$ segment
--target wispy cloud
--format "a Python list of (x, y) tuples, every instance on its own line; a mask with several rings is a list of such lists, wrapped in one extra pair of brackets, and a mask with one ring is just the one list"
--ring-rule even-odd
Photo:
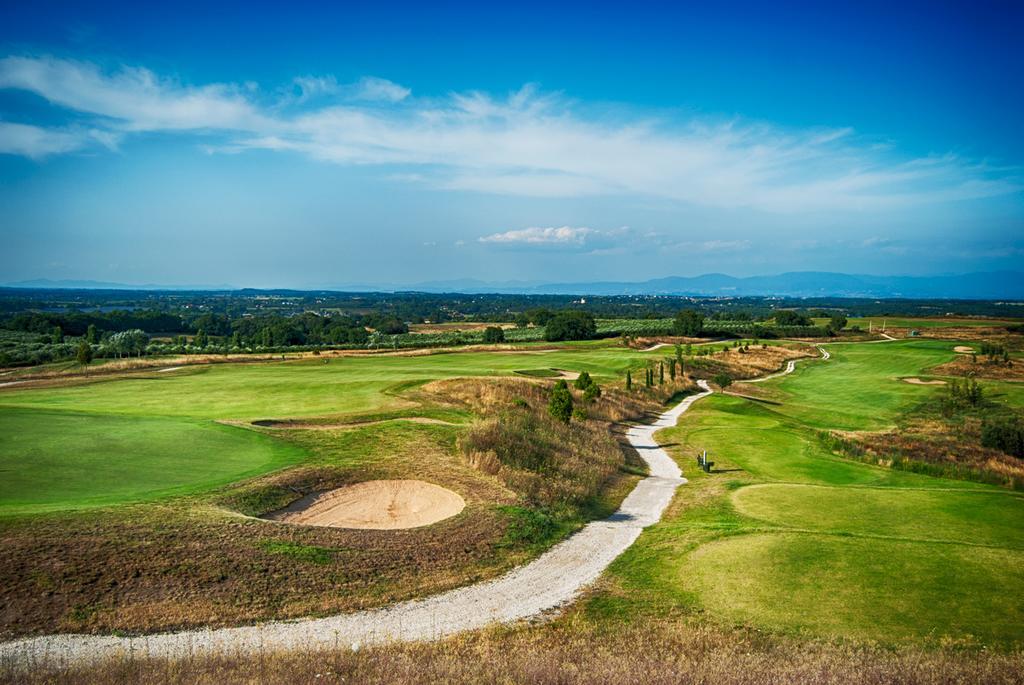
[(561, 227), (533, 227), (502, 232), (480, 237), (478, 242), (487, 243), (539, 245), (583, 245), (588, 235), (595, 233), (592, 229), (585, 227), (575, 227), (563, 226)]
[(24, 124), (0, 121), (0, 153), (17, 155), (39, 160), (51, 156), (80, 150), (91, 145), (99, 144), (115, 150), (117, 143), (117, 135), (110, 132), (84, 129), (53, 129)]
[[(247, 85), (215, 84), (191, 86), (135, 66), (107, 72), (92, 64), (49, 57), (11, 57), (0, 60), (0, 87), (33, 92), (59, 107), (93, 116), (92, 129), (113, 134), (155, 130), (219, 137), (210, 150), (239, 152), (255, 148), (295, 153), (338, 164), (388, 166), (389, 177), (445, 189), (511, 195), (565, 197), (601, 195), (659, 198), (699, 206), (781, 212), (880, 210), (1017, 193), (1024, 188), (1020, 170), (993, 168), (952, 155), (909, 157), (859, 138), (849, 129), (788, 130), (757, 123), (655, 117), (643, 112), (609, 114), (591, 110), (558, 94), (542, 93), (531, 85), (502, 98), (477, 92), (452, 94), (441, 99), (413, 98), (408, 88), (377, 77), (342, 86), (331, 76), (295, 78), (287, 97)], [(46, 154), (31, 154), (11, 143), (3, 151), (37, 157), (82, 149), (54, 136)]]
[(408, 97), (411, 93), (410, 89), (383, 78), (373, 77), (364, 77), (354, 85), (352, 97), (359, 100), (389, 102), (393, 103), (401, 101)]

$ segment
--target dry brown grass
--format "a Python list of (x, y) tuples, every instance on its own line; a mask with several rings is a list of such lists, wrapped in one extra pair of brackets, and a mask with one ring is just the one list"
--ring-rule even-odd
[(865, 461), (889, 467), (900, 461), (902, 469), (915, 470), (914, 463), (930, 466), (922, 472), (995, 484), (1015, 489), (1024, 489), (1024, 461), (994, 449), (980, 446), (980, 418), (968, 417), (959, 423), (931, 418), (914, 418), (906, 420), (899, 429), (880, 433), (834, 432), (842, 441), (841, 449)]
[(591, 683), (610, 685), (697, 683), (723, 685), (753, 685), (795, 683), (806, 685), (875, 685), (886, 683), (913, 685), (1021, 684), (1024, 680), (1024, 656), (1020, 652), (996, 653), (948, 648), (891, 650), (879, 647), (810, 642), (768, 637), (752, 631), (729, 631), (699, 624), (662, 624), (625, 626), (611, 630), (562, 623), (514, 630), (497, 628), (436, 643), (399, 644), (327, 651), (197, 658), (172, 661), (126, 658), (89, 667), (24, 671), (11, 664), (0, 675), (0, 682), (30, 685), (73, 682), (88, 685), (190, 683), (209, 685), (231, 683), (392, 683), (408, 685), (520, 683), (543, 685), (573, 685)]
[(971, 355), (961, 354), (952, 361), (929, 369), (929, 373), (939, 375), (961, 376), (965, 377), (972, 376), (979, 378), (1012, 381), (1024, 381), (1024, 361), (1017, 359), (1008, 364), (998, 361), (990, 361), (979, 356), (978, 360), (974, 361)]
[(520, 494), (525, 504), (559, 512), (571, 518), (576, 517), (609, 487), (626, 462), (623, 440), (616, 429), (618, 422), (639, 419), (659, 409), (652, 393), (631, 393), (609, 388), (593, 403), (584, 402), (581, 392), (573, 390), (575, 404), (586, 412), (587, 420), (573, 419), (568, 425), (554, 419), (546, 413), (551, 383), (522, 379), (458, 379), (433, 382), (425, 390), (449, 403), (470, 408), (482, 417), (460, 436), (459, 445), (468, 462), (484, 473), (498, 477), (510, 489)]

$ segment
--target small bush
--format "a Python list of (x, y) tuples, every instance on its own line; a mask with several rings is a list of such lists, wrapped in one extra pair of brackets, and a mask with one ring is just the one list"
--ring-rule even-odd
[(1015, 457), (1024, 459), (1024, 422), (1019, 415), (986, 420), (982, 423), (981, 434), (981, 444), (985, 447), (996, 449)]
[(550, 415), (556, 419), (566, 423), (569, 423), (573, 410), (573, 403), (572, 396), (564, 379), (558, 381), (555, 385), (552, 391), (548, 406), (548, 411)]

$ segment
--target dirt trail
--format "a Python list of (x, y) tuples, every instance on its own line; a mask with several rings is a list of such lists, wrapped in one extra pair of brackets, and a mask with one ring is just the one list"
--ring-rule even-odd
[(592, 522), (533, 561), (497, 579), (464, 587), (420, 600), (408, 601), (384, 608), (330, 617), (211, 630), (196, 630), (136, 637), (77, 635), (51, 635), (0, 644), (0, 664), (29, 669), (43, 663), (59, 665), (94, 662), (130, 654), (142, 657), (180, 658), (206, 654), (258, 654), (270, 651), (346, 647), (397, 640), (424, 640), (435, 639), (495, 623), (510, 623), (548, 612), (571, 601), (637, 539), (643, 529), (659, 521), (679, 485), (686, 483), (678, 466), (655, 441), (656, 431), (672, 426), (694, 402), (712, 393), (706, 381), (699, 381), (703, 392), (689, 397), (661, 415), (653, 424), (632, 426), (627, 432), (627, 438), (647, 464), (650, 475), (639, 482), (615, 513), (604, 520)]

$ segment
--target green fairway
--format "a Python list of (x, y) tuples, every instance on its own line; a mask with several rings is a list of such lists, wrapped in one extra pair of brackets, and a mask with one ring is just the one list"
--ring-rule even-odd
[(119, 502), (147, 500), (172, 494), (182, 494), (205, 489), (278, 468), (301, 459), (303, 454), (298, 448), (247, 430), (207, 422), (150, 417), (130, 417), (4, 408), (0, 413), (0, 515), (91, 507)]
[(517, 369), (559, 368), (577, 371), (586, 370), (599, 379), (619, 376), (629, 365), (639, 363), (644, 357), (636, 352), (621, 347), (499, 354), (485, 352), (398, 356), (373, 355), (333, 358), (326, 364), (318, 360), (278, 363), (209, 365), (168, 373), (147, 373), (119, 379), (48, 389), (10, 389), (0, 395), (0, 405), (124, 414), (244, 419), (316, 416), (385, 410), (409, 404), (393, 392), (411, 384), (460, 376), (513, 375)]
[(754, 534), (712, 542), (699, 548), (678, 568), (679, 578), (695, 588), (703, 605), (720, 617), (736, 623), (749, 623), (777, 630), (892, 642), (933, 637), (951, 637), (966, 641), (1007, 643), (1024, 639), (1024, 605), (1018, 600), (1024, 583), (1024, 552), (1019, 550), (875, 539), (783, 534)]
[(946, 341), (910, 340), (896, 342), (825, 345), (833, 358), (824, 362), (799, 365), (795, 373), (766, 383), (783, 393), (784, 401), (779, 411), (814, 427), (848, 430), (877, 430), (889, 426), (900, 411), (917, 402), (928, 393), (935, 391), (934, 387), (913, 385), (903, 382), (900, 378), (919, 375), (924, 369), (953, 359), (955, 343)]
[(419, 410), (403, 393), (426, 381), (463, 376), (514, 375), (517, 369), (549, 369), (586, 370), (600, 380), (618, 378), (628, 366), (642, 363), (644, 356), (632, 350), (604, 346), (512, 354), (462, 353), (409, 356), (372, 355), (292, 362), (196, 366), (165, 373), (155, 371), (49, 388), (9, 388), (0, 393), (0, 466), (6, 476), (0, 484), (0, 514), (32, 512), (130, 502), (201, 491), (301, 460), (302, 452), (277, 438), (215, 423), (215, 419), (255, 419), (330, 416)]
[[(593, 601), (594, 610), (620, 612), (622, 603), (656, 612), (674, 606), (700, 609), (719, 620), (780, 631), (892, 642), (949, 638), (975, 643), (1009, 645), (1024, 641), (1024, 607), (1018, 601), (1024, 582), (1024, 495), (975, 483), (940, 479), (854, 462), (829, 453), (817, 436), (822, 428), (874, 429), (891, 425), (902, 409), (940, 389), (903, 383), (897, 379), (951, 358), (953, 342), (921, 341), (831, 345), (832, 359), (801, 364), (795, 373), (765, 383), (782, 404), (767, 404), (717, 394), (696, 404), (677, 427), (659, 432), (658, 441), (669, 445), (691, 482), (677, 494), (677, 509), (649, 531), (612, 566), (623, 592)], [(693, 454), (706, 448), (715, 463), (715, 472), (706, 476), (693, 466)], [(998, 384), (993, 395), (1013, 403), (1019, 398), (1012, 384)]]

